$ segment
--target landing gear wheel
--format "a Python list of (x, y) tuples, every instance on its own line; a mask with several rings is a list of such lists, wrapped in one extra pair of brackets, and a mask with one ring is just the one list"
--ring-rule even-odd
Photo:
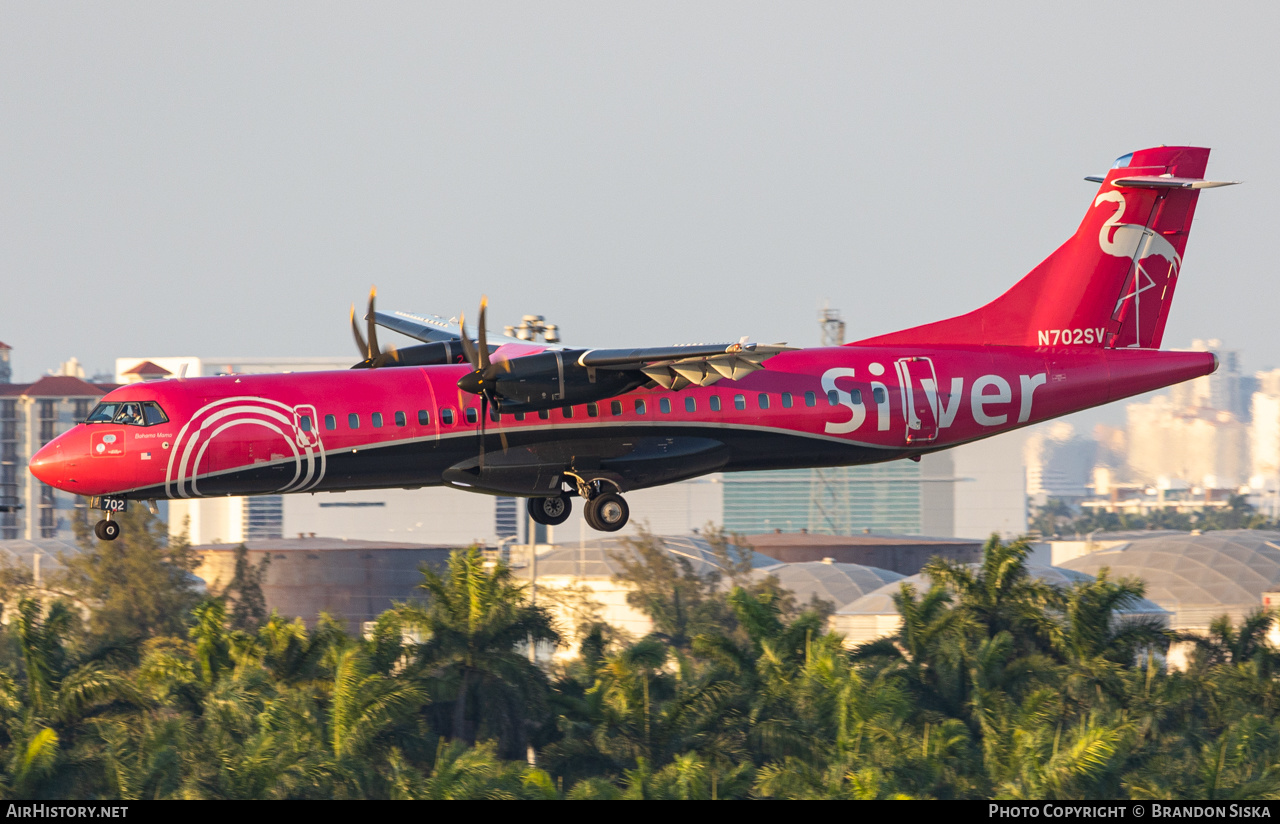
[(604, 493), (593, 498), (586, 503), (584, 513), (588, 524), (598, 531), (609, 532), (615, 532), (621, 529), (627, 524), (629, 517), (629, 508), (622, 496), (616, 493)]
[(527, 500), (527, 511), (531, 518), (538, 524), (554, 526), (564, 523), (570, 516), (572, 511), (572, 504), (568, 497), (563, 495), (555, 497), (531, 498)]
[(120, 525), (116, 522), (108, 520), (100, 520), (95, 526), (94, 531), (96, 536), (100, 539), (106, 541), (114, 541), (119, 535), (121, 530)]

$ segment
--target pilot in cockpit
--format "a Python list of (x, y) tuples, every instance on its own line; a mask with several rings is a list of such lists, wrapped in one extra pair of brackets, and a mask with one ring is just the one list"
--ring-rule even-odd
[(122, 405), (121, 410), (116, 419), (118, 423), (141, 426), (145, 425), (139, 404), (133, 403), (127, 403)]

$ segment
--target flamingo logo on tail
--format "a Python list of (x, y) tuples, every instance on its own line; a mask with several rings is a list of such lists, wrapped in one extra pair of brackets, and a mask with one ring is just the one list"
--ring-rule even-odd
[(1118, 298), (1113, 317), (1118, 317), (1122, 306), (1129, 300), (1133, 301), (1133, 330), (1134, 342), (1130, 346), (1140, 346), (1141, 337), (1139, 325), (1142, 315), (1142, 294), (1159, 286), (1150, 271), (1143, 265), (1143, 261), (1152, 257), (1161, 257), (1169, 264), (1165, 276), (1169, 281), (1177, 277), (1181, 263), (1181, 257), (1171, 243), (1153, 230), (1138, 224), (1120, 223), (1127, 205), (1122, 192), (1113, 190), (1098, 195), (1094, 203), (1095, 207), (1105, 202), (1118, 203), (1118, 208), (1102, 225), (1099, 235), (1100, 250), (1108, 255), (1130, 260), (1135, 271), (1131, 286), (1127, 287)]

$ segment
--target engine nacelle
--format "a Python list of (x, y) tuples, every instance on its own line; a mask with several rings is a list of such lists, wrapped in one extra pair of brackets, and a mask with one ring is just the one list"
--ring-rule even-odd
[(576, 362), (581, 351), (553, 351), (514, 359), (494, 366), (496, 374), (488, 380), (501, 412), (533, 411), (603, 400), (628, 392), (645, 384), (649, 379), (638, 371), (597, 369), (581, 366)]

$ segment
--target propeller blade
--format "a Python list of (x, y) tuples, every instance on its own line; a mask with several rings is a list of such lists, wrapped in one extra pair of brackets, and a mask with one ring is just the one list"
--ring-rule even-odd
[(459, 327), (461, 332), (460, 341), (464, 355), (473, 368), (478, 368), (478, 355), (475, 346), (468, 336), (465, 327), (465, 313), (459, 316)]
[(360, 355), (361, 359), (368, 359), (370, 355), (367, 344), (357, 325), (354, 304), (352, 304), (350, 317), (352, 329)]
[(368, 306), (368, 313), (366, 317), (367, 325), (367, 335), (369, 352), (368, 357), (376, 359), (380, 357), (381, 353), (377, 341), (375, 315), (375, 307), (376, 287), (371, 287)]
[(487, 345), (486, 332), (486, 320), (487, 296), (483, 296), (480, 306), (478, 336), (478, 346), (479, 362), (477, 365), (477, 369), (488, 370), (491, 364)]
[(482, 473), (484, 469), (485, 449), (485, 432), (488, 415), (489, 400), (487, 392), (481, 392), (481, 412), (479, 424), (479, 452), (478, 461), (479, 469)]

